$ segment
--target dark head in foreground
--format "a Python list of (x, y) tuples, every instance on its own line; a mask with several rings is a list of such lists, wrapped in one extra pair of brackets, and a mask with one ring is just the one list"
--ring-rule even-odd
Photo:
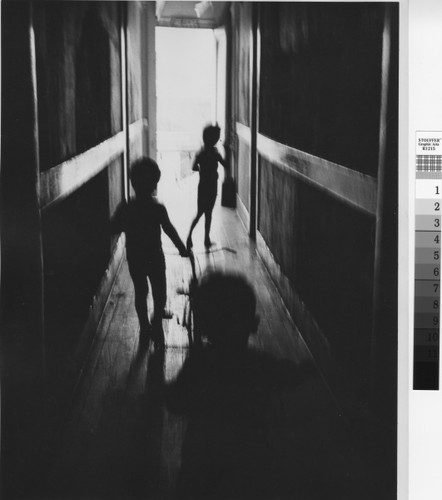
[(214, 348), (225, 351), (238, 352), (247, 348), (248, 339), (250, 334), (256, 332), (259, 320), (256, 314), (256, 297), (252, 287), (245, 277), (238, 274), (218, 272), (211, 272), (203, 276), (196, 290), (194, 306), (195, 324), (202, 336), (207, 338)]
[(161, 176), (161, 172), (157, 163), (152, 159), (148, 157), (143, 157), (132, 164), (130, 176), (132, 185), (136, 193), (137, 197), (151, 195), (156, 188)]
[(244, 276), (231, 273), (209, 272), (201, 280), (195, 291), (194, 309), (195, 325), (209, 342), (187, 358), (176, 379), (167, 386), (166, 400), (170, 411), (187, 417), (188, 421), (181, 454), (181, 465), (177, 480), (177, 498), (222, 500), (283, 499), (295, 498), (304, 500), (315, 497), (292, 494), (292, 483), (298, 487), (299, 481), (292, 482), (292, 478), (302, 458), (297, 457), (286, 466), (286, 448), (280, 447), (274, 432), (288, 415), (282, 413), (285, 403), (281, 404), (285, 393), (298, 386), (301, 380), (297, 367), (288, 361), (274, 358), (248, 345), (249, 335), (257, 330), (256, 298), (253, 288)]

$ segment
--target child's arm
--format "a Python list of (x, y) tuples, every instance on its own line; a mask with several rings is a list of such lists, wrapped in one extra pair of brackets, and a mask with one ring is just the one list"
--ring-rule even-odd
[(225, 168), (227, 168), (227, 164), (226, 160), (222, 157), (220, 153), (217, 154), (217, 159), (220, 164), (221, 162), (221, 165)]
[(192, 167), (193, 172), (194, 171), (199, 171), (199, 154), (197, 154), (194, 159)]
[(225, 174), (228, 178), (230, 175), (230, 169), (229, 164), (218, 152), (217, 155), (217, 159), (219, 163), (223, 166), (225, 171)]
[(188, 252), (186, 248), (178, 234), (175, 228), (172, 224), (168, 216), (167, 209), (163, 206), (162, 207), (161, 226), (165, 232), (175, 245), (179, 251), (180, 255), (185, 257), (188, 256)]

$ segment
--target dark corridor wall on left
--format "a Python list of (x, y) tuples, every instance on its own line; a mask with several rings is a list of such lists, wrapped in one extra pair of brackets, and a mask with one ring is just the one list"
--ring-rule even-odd
[[(134, 21), (141, 23), (154, 13), (153, 4), (144, 10), (137, 2), (63, 2), (19, 2), (5, 0), (2, 4), (2, 50), (1, 233), (1, 399), (2, 413), (1, 480), (2, 498), (36, 498), (44, 490), (42, 470), (48, 457), (48, 446), (71, 396), (83, 362), (123, 255), (123, 239), (109, 234), (109, 220), (124, 198), (124, 177), (123, 154), (129, 141), (139, 144), (146, 118), (139, 93), (135, 103), (129, 94), (127, 107), (136, 111), (130, 115), (127, 134), (123, 132), (123, 79), (128, 78), (130, 88), (142, 88), (142, 72), (124, 74), (121, 33), (132, 31), (132, 24), (124, 25), (123, 10), (137, 7), (141, 14)], [(130, 34), (133, 44), (140, 48), (141, 27)], [(133, 65), (141, 68), (141, 50), (135, 50), (131, 56)], [(142, 153), (141, 148), (132, 147), (132, 160)]]
[[(23, 496), (28, 483), (35, 485), (36, 472), (32, 469), (39, 463), (41, 447), (38, 443), (43, 417), (41, 410), (43, 403), (42, 396), (44, 384), (44, 362), (42, 348), (42, 292), (40, 222), (37, 185), (38, 167), (38, 151), (35, 146), (35, 123), (36, 111), (34, 105), (31, 43), (29, 35), (30, 19), (30, 4), (22, 2), (1, 2), (2, 22), (1, 39), (2, 45), (1, 72), (2, 110), (1, 167), (1, 340), (1, 477), (2, 499), (6, 492), (13, 490), (17, 496)], [(17, 471), (22, 471), (18, 479)]]
[[(59, 164), (94, 147), (122, 129), (121, 115), (120, 18), (118, 4), (110, 2), (40, 2), (34, 7), (40, 158), (41, 171), (56, 169)], [(47, 378), (50, 386), (60, 398), (74, 384), (75, 368), (67, 376), (65, 368), (75, 351), (89, 314), (89, 309), (111, 257), (111, 242), (108, 227), (111, 206), (121, 202), (121, 159), (98, 174), (67, 197), (46, 207), (42, 213), (42, 239), (44, 268), (45, 326), (45, 351)], [(109, 189), (113, 177), (117, 177), (117, 185)]]

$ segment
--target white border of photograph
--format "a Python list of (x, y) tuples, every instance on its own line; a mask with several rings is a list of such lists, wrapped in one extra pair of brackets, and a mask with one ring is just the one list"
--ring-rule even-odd
[[(408, 331), (409, 342), (408, 361), (410, 369), (408, 373), (409, 401), (408, 409), (409, 429), (408, 458), (408, 499), (413, 500), (434, 500), (442, 498), (442, 476), (441, 472), (442, 460), (442, 398), (441, 391), (412, 391), (413, 342), (413, 319), (414, 233), (414, 206), (415, 137), (416, 131), (442, 131), (442, 2), (438, 0), (409, 0), (409, 39), (408, 50), (409, 72), (409, 119), (408, 136), (409, 196), (408, 211), (404, 210), (405, 202), (400, 205), (400, 222), (401, 236), (408, 225), (410, 254), (408, 260), (408, 274), (404, 265), (400, 266), (399, 303), (403, 304), (401, 281), (404, 286), (408, 276), (408, 330), (404, 328), (404, 315), (399, 314), (399, 338), (401, 342), (401, 332)], [(398, 456), (406, 451), (400, 428)], [(405, 257), (400, 245), (400, 257)], [(404, 188), (404, 182), (400, 182), (400, 188)], [(439, 381), (441, 379), (439, 363)], [(403, 363), (400, 355), (399, 361)]]

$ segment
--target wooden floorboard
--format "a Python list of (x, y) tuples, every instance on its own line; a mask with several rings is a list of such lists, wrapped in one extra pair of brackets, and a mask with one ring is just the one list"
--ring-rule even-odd
[[(168, 301), (167, 306), (173, 314), (172, 318), (163, 320), (166, 342), (165, 353), (138, 344), (139, 327), (134, 307), (134, 294), (126, 262), (121, 268), (101, 323), (71, 411), (63, 430), (52, 468), (48, 474), (48, 482), (56, 498), (120, 499), (141, 498), (173, 498), (176, 479), (180, 465), (182, 444), (186, 429), (186, 419), (169, 413), (164, 404), (164, 385), (176, 377), (188, 354), (187, 332), (182, 323), (186, 297), (182, 292), (188, 288), (191, 272), (188, 260), (181, 257), (165, 235), (163, 246), (166, 256)], [(194, 246), (198, 276), (210, 269), (245, 274), (256, 291), (258, 313), (262, 319), (257, 333), (251, 340), (251, 346), (298, 365), (309, 363), (313, 368), (309, 380), (297, 389), (278, 398), (269, 410), (274, 416), (273, 446), (279, 450), (284, 460), (280, 465), (286, 471), (289, 491), (299, 492), (299, 478), (324, 477), (324, 470), (328, 471), (326, 479), (331, 484), (338, 478), (341, 482), (357, 480), (363, 482), (363, 460), (353, 447), (341, 416), (314, 366), (310, 353), (288, 314), (255, 249), (234, 210), (221, 208), (218, 203), (214, 210), (213, 231), (214, 246), (207, 253), (203, 245), (203, 219), (194, 232)], [(184, 241), (194, 213), (196, 189), (195, 178), (175, 185), (175, 190), (161, 194), (172, 220)]]

